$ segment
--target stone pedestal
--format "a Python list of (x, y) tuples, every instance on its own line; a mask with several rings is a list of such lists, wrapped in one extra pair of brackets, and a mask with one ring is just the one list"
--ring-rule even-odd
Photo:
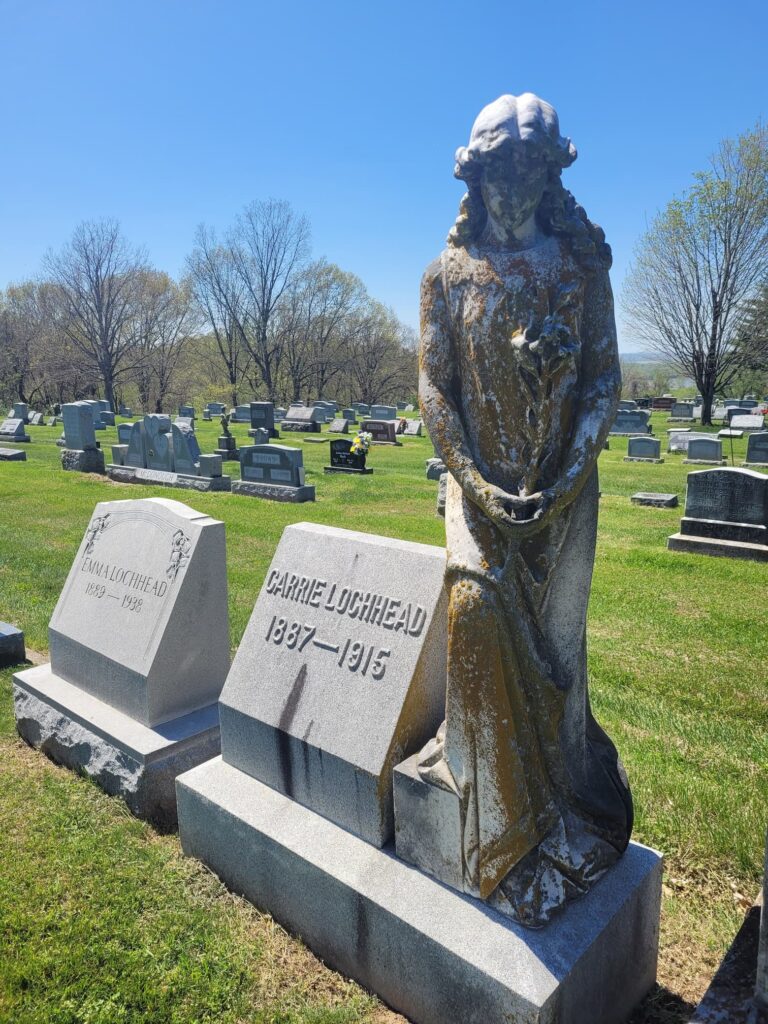
[(220, 749), (218, 707), (214, 704), (155, 727), (146, 726), (54, 674), (50, 665), (42, 665), (14, 674), (14, 707), (18, 732), (24, 740), (60, 764), (88, 775), (107, 793), (120, 796), (136, 816), (149, 820), (162, 829), (174, 829), (177, 819), (174, 782), (177, 775), (216, 756)]
[(213, 453), (221, 457), (222, 461), (238, 461), (239, 455), (236, 443), (236, 439), (230, 435), (223, 435), (218, 437), (219, 448)]
[(180, 833), (184, 852), (206, 862), (232, 889), (268, 911), (338, 971), (359, 981), (417, 1024), (621, 1024), (655, 982), (662, 864), (660, 855), (636, 843), (587, 896), (573, 904), (541, 931), (530, 931), (497, 914), (486, 905), (446, 887), (395, 857), (389, 846), (381, 850), (217, 758), (177, 778)]
[(63, 470), (105, 474), (105, 460), (103, 452), (97, 449), (78, 450), (63, 448), (61, 455), (61, 461)]

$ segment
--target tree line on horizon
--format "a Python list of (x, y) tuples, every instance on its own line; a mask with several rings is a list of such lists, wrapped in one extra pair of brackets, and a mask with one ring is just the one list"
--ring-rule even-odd
[(0, 290), (0, 397), (42, 407), (100, 395), (116, 410), (121, 404), (136, 405), (144, 411), (167, 411), (179, 402), (217, 400), (233, 404), (258, 398), (284, 403), (332, 397), (346, 403), (357, 400), (369, 403), (415, 396), (417, 383), (417, 341), (415, 331), (398, 319), (393, 310), (370, 296), (361, 278), (311, 254), (310, 225), (283, 199), (251, 202), (220, 238), (212, 228), (199, 226), (180, 281), (150, 265), (145, 250), (129, 243), (114, 220), (81, 222), (66, 245), (45, 255), (40, 277)]

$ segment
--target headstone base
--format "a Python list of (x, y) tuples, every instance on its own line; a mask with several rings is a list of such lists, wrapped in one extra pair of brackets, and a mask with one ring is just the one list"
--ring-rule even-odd
[(368, 475), (373, 474), (374, 470), (370, 467), (367, 467), (359, 469), (351, 467), (335, 466), (324, 466), (324, 473), (343, 473), (355, 475)]
[(674, 508), (678, 506), (678, 495), (673, 493), (639, 492), (631, 496), (631, 503), (640, 506), (664, 508)]
[(295, 487), (241, 480), (232, 483), (232, 492), (236, 494), (284, 502), (301, 503), (315, 500), (315, 485), (307, 485)]
[(768, 562), (768, 546), (742, 541), (736, 541), (676, 533), (669, 537), (667, 545), (668, 550), (724, 557), (739, 558), (764, 562)]
[(239, 453), (237, 449), (228, 449), (218, 448), (212, 453), (221, 457), (222, 461), (239, 461)]
[(229, 491), (232, 487), (231, 477), (227, 476), (212, 477), (194, 476), (162, 471), (109, 464), (106, 467), (106, 474), (108, 478), (120, 483), (154, 484), (200, 492), (223, 491)]
[(632, 842), (625, 855), (583, 900), (577, 901), (541, 931), (528, 930), (499, 915), (484, 904), (453, 891), (395, 857), (390, 848), (379, 849), (216, 758), (177, 779), (180, 835), (184, 853), (200, 858), (234, 890), (266, 910), (344, 976), (354, 978), (417, 1024), (509, 1024), (621, 1024), (652, 986), (656, 976), (662, 859), (656, 852)]
[(768, 463), (764, 462), (746, 462), (746, 461), (740, 464), (746, 468), (768, 468)]
[(0, 433), (0, 442), (25, 443), (30, 443), (32, 439), (29, 435), (25, 434), (21, 436), (18, 436), (14, 434), (6, 434)]
[(665, 463), (663, 458), (657, 459), (653, 458), (633, 457), (627, 456), (622, 460), (625, 462), (636, 462), (640, 463), (661, 464)]
[(0, 666), (14, 665), (25, 661), (26, 655), (24, 633), (10, 623), (0, 622)]
[(681, 461), (683, 465), (717, 466), (722, 466), (727, 465), (727, 459), (715, 460), (705, 460), (685, 459)]
[(220, 749), (218, 706), (214, 704), (154, 728), (147, 727), (55, 675), (48, 663), (14, 674), (14, 706), (17, 730), (23, 739), (58, 763), (89, 776), (110, 795), (120, 796), (136, 816), (150, 821), (162, 829), (173, 829), (177, 821), (175, 790), (176, 776), (216, 756)]
[(248, 436), (254, 439), (258, 437), (259, 431), (263, 429), (267, 429), (270, 437), (270, 439), (279, 439), (280, 435), (278, 431), (273, 428), (270, 430), (267, 428), (252, 428), (248, 430)]
[(667, 420), (668, 423), (691, 423), (693, 418), (689, 416), (690, 417), (668, 417)]
[(636, 430), (628, 432), (610, 431), (609, 433), (609, 437), (634, 437), (643, 436), (641, 437), (649, 436), (653, 436), (653, 431), (650, 429), (644, 433)]
[(5, 448), (0, 448), (0, 461), (26, 461), (27, 455), (25, 451), (21, 450)]
[(76, 450), (64, 448), (61, 454), (61, 462), (63, 470), (102, 474), (105, 474), (105, 460), (104, 453), (100, 450), (89, 449), (85, 450)]

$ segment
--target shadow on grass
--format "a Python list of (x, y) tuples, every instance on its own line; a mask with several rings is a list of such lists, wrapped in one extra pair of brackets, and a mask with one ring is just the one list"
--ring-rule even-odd
[(690, 1003), (662, 986), (656, 985), (643, 1001), (626, 1024), (688, 1024), (696, 1006)]

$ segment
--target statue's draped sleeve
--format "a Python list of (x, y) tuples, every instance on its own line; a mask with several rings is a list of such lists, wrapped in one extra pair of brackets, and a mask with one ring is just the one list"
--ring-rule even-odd
[(436, 451), (462, 488), (472, 497), (483, 483), (472, 455), (456, 399), (456, 385), (457, 365), (455, 346), (442, 279), (441, 263), (437, 259), (427, 269), (422, 279), (420, 309), (421, 330), (419, 392), (422, 413), (427, 429)]

